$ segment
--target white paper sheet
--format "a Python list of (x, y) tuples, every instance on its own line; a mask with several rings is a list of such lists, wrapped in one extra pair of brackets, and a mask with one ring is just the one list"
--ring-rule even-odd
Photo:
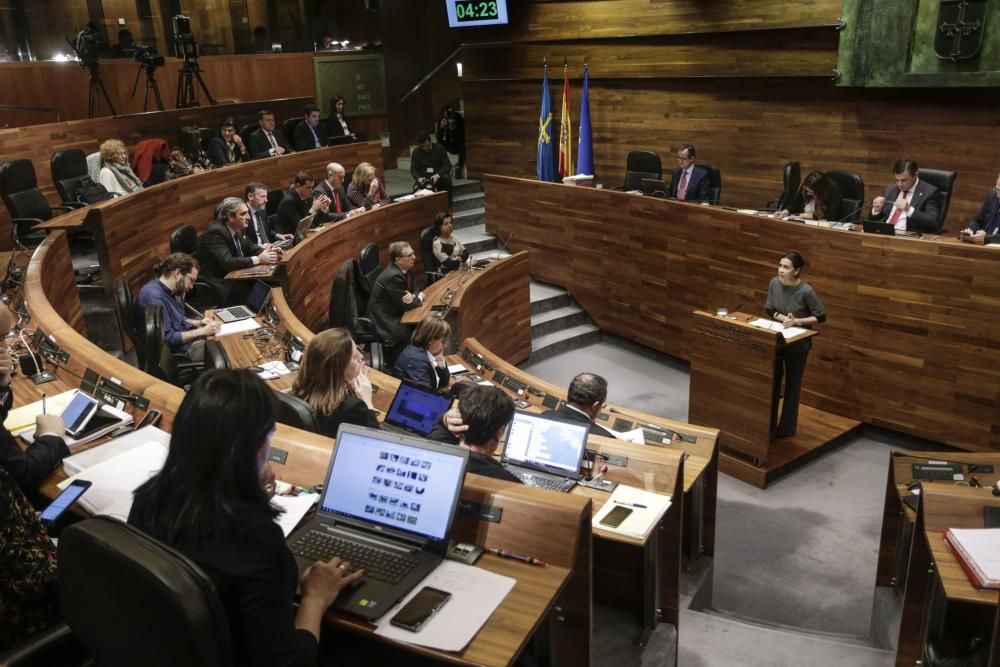
[(645, 437), (642, 428), (637, 428), (630, 431), (622, 432), (614, 431), (613, 429), (609, 429), (613, 433), (615, 438), (640, 445), (645, 445)]
[(63, 466), (66, 474), (73, 475), (97, 465), (118, 455), (136, 448), (148, 442), (158, 442), (165, 448), (169, 448), (170, 434), (154, 426), (148, 426), (118, 437), (100, 445), (73, 455), (63, 460)]
[(92, 486), (80, 500), (81, 505), (94, 514), (108, 514), (125, 521), (131, 508), (133, 491), (162, 469), (169, 449), (159, 442), (150, 441), (85, 470), (65, 480), (58, 485), (62, 489), (77, 478), (92, 482)]
[(448, 368), (449, 372), (453, 375), (461, 374), (469, 372), (467, 368), (462, 364), (449, 364)]
[(255, 319), (251, 318), (221, 324), (219, 331), (215, 336), (220, 337), (255, 330), (259, 328), (259, 326)]
[[(41, 400), (18, 407), (9, 411), (3, 425), (10, 432), (15, 435), (33, 428), (35, 424), (35, 419), (37, 415), (42, 413), (42, 403)], [(76, 390), (72, 389), (46, 398), (46, 411), (52, 414), (61, 414), (68, 405)]]
[(281, 527), (286, 538), (291, 534), (308, 511), (319, 499), (319, 493), (314, 493), (295, 496), (276, 496), (272, 497), (272, 503), (284, 509), (284, 513), (275, 518), (275, 522)]
[[(377, 623), (375, 634), (400, 641), (446, 651), (460, 651), (470, 642), (516, 584), (516, 580), (479, 568), (452, 561), (445, 561), (420, 583), (398, 604), (387, 612)], [(392, 626), (390, 620), (423, 586), (430, 586), (451, 593), (452, 597), (430, 621), (416, 633)]]
[[(604, 505), (594, 516), (592, 522), (592, 527), (596, 530), (615, 532), (642, 539), (651, 531), (671, 505), (671, 500), (669, 496), (643, 490), (635, 487), (619, 484)], [(617, 506), (631, 507), (632, 512), (617, 528), (601, 525), (600, 521)]]
[(749, 322), (754, 326), (780, 332), (785, 340), (795, 337), (808, 331), (807, 329), (800, 327), (794, 327), (784, 328), (783, 324), (777, 321), (760, 318)]

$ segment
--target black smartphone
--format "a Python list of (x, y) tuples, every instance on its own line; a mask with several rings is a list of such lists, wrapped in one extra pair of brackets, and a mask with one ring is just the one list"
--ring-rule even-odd
[(162, 414), (159, 410), (153, 409), (149, 409), (136, 426), (136, 429), (140, 429), (149, 426), (155, 426), (160, 421)]
[(390, 621), (392, 625), (411, 631), (416, 632), (440, 610), (451, 597), (450, 593), (425, 585), (398, 613), (394, 615)]
[(76, 480), (66, 487), (41, 513), (39, 519), (47, 526), (51, 525), (61, 517), (64, 512), (76, 502), (91, 485), (91, 482), (82, 480)]
[(598, 524), (611, 528), (616, 528), (634, 511), (630, 508), (619, 505), (612, 509)]
[(431, 311), (437, 313), (444, 312), (448, 310), (448, 306), (443, 304), (437, 304), (431, 306)]

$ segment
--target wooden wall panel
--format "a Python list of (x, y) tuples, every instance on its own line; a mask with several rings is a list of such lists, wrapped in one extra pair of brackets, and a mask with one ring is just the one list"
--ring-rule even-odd
[(489, 270), (474, 275), (459, 293), (452, 306), (458, 309), (459, 330), (462, 339), (475, 338), (493, 353), (512, 364), (520, 363), (531, 356), (531, 317), (530, 286), (527, 277), (530, 271), (529, 253), (517, 253)]
[(76, 285), (70, 249), (63, 232), (58, 232), (45, 255), (45, 271), (40, 273), (40, 286), (52, 306), (64, 323), (84, 337), (87, 333), (80, 298), (79, 287)]
[(1000, 256), (993, 248), (965, 245), (953, 239), (922, 240), (865, 235), (740, 214), (729, 210), (599, 190), (490, 176), (485, 181), (488, 232), (511, 237), (514, 251), (532, 250), (531, 269), (534, 277), (567, 287), (602, 329), (686, 359), (693, 311), (724, 307), (762, 314), (768, 285), (781, 255), (791, 248), (802, 252), (809, 263), (804, 278), (815, 287), (826, 308), (829, 320), (820, 326), (805, 376), (803, 402), (827, 411), (975, 451), (1000, 449)]

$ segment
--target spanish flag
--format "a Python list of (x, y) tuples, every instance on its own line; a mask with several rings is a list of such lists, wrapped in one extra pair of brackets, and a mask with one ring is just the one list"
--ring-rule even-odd
[(568, 63), (564, 63), (564, 79), (559, 140), (559, 150), (558, 173), (560, 177), (573, 176), (573, 170), (569, 90), (568, 71)]

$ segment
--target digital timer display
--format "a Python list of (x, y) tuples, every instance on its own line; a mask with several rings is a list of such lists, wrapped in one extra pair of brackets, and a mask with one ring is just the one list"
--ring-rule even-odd
[(447, 8), (450, 27), (463, 27), (508, 24), (507, 5), (506, 0), (447, 0)]

